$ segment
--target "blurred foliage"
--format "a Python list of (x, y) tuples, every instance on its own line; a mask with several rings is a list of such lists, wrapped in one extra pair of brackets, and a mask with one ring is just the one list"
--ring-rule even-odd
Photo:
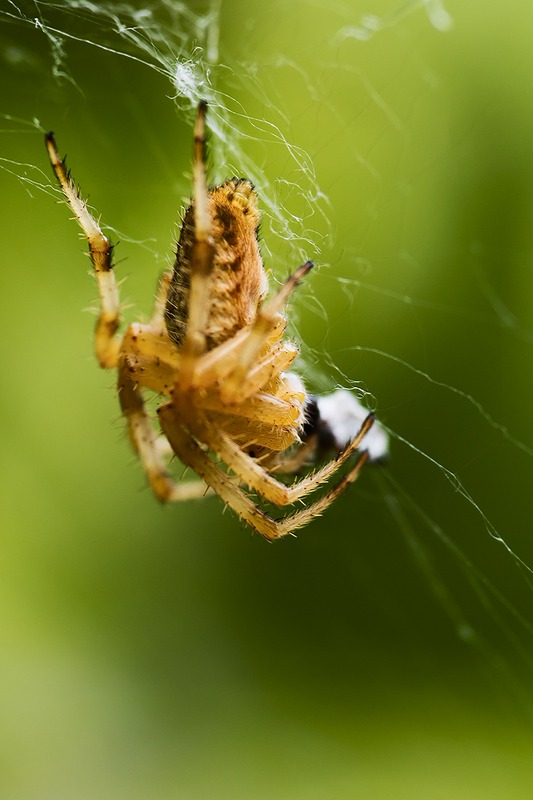
[[(312, 800), (316, 798), (527, 798), (532, 778), (530, 579), (531, 536), (532, 274), (533, 107), (530, 96), (532, 7), (524, 2), (447, 4), (455, 24), (446, 32), (435, 30), (421, 5), (364, 41), (337, 35), (369, 13), (387, 15), (402, 7), (400, 1), (252, 4), (231, 0), (220, 5), (220, 60), (227, 68), (212, 68), (211, 80), (251, 118), (274, 119), (286, 140), (307, 152), (327, 201), (326, 213), (306, 218), (320, 267), (294, 303), (309, 384), (323, 388), (358, 382), (379, 400), (378, 414), (398, 436), (385, 471), (367, 470), (356, 486), (300, 535), (271, 547), (251, 534), (215, 499), (161, 509), (151, 496), (124, 436), (110, 374), (98, 372), (92, 353), (90, 306), (95, 294), (76, 229), (65, 207), (56, 205), (41, 134), (30, 121), (53, 130), (75, 176), (115, 235), (127, 320), (148, 313), (158, 275), (171, 255), (181, 207), (190, 190), (191, 106), (170, 101), (172, 86), (147, 66), (80, 41), (90, 14), (61, 3), (45, 8), (52, 29), (66, 32), (62, 76), (54, 75), (50, 44), (38, 26), (15, 23), (7, 2), (0, 18), (3, 126), (1, 183), (3, 263), (0, 300), (3, 323), (1, 630), (1, 780), (5, 798), (126, 798)], [(308, 213), (298, 198), (294, 160), (275, 138), (240, 139), (240, 150), (264, 169), (265, 185), (257, 188), (297, 216)], [(280, 277), (297, 263), (300, 252), (265, 228), (265, 246)], [(225, 143), (211, 142), (218, 171)], [(457, 491), (452, 474), (461, 481), (472, 502)]]

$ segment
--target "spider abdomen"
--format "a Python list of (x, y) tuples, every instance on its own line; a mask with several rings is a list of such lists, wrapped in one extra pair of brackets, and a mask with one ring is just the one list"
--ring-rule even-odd
[[(255, 318), (258, 306), (267, 292), (268, 285), (259, 250), (257, 235), (259, 220), (256, 194), (251, 183), (244, 179), (234, 178), (208, 191), (208, 197), (211, 213), (211, 237), (213, 244), (213, 262), (209, 277), (209, 306), (205, 333), (206, 349), (210, 350), (232, 337)], [(175, 264), (165, 306), (165, 320), (169, 337), (181, 349), (187, 328), (192, 256), (195, 239), (195, 208), (193, 202), (186, 210), (178, 244)]]

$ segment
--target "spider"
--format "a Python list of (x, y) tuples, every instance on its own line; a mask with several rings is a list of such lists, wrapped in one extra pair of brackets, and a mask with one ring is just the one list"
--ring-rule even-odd
[[(267, 301), (268, 282), (259, 251), (258, 238), (259, 213), (257, 195), (250, 180), (233, 178), (209, 190), (206, 183), (205, 136), (206, 102), (199, 103), (194, 130), (193, 200), (184, 214), (173, 271), (162, 274), (152, 317), (149, 323), (132, 323), (119, 337), (120, 303), (113, 267), (113, 247), (82, 198), (56, 146), (53, 133), (45, 134), (51, 164), (67, 201), (87, 239), (99, 291), (100, 309), (95, 332), (95, 350), (100, 367), (118, 371), (118, 395), (132, 445), (139, 457), (152, 490), (160, 501), (178, 501), (215, 493), (246, 523), (270, 541), (289, 534), (319, 515), (357, 478), (365, 461), (379, 459), (386, 452), (386, 436), (377, 423), (365, 449), (360, 447), (375, 421), (347, 391), (315, 399), (307, 394), (302, 379), (288, 369), (299, 353), (297, 346), (283, 337), (287, 322), (283, 312), (289, 296), (314, 265), (308, 260)], [(355, 454), (358, 460), (336, 484), (315, 501), (276, 520), (264, 510), (265, 502), (281, 508), (302, 501), (328, 480)], [(168, 471), (168, 460), (174, 455), (201, 479), (176, 482)], [(307, 465), (321, 461), (332, 450), (336, 456), (288, 486), (276, 476), (298, 474)], [(160, 434), (144, 402), (144, 389), (154, 392), (165, 401), (157, 408)]]

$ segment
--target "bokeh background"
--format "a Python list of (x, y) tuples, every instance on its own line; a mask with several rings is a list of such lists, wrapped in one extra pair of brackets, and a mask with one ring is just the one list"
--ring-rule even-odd
[[(259, 4), (250, 2), (121, 4), (10, 2), (0, 2), (1, 156), (2, 482), (0, 721), (1, 796), (15, 800), (123, 798), (130, 800), (425, 798), (530, 798), (533, 778), (531, 667), (532, 464), (533, 216), (533, 6), (523, 0), (439, 4), (368, 0)], [(98, 370), (92, 352), (94, 286), (78, 233), (55, 190), (41, 134), (52, 127), (75, 175), (119, 243), (117, 256), (127, 320), (148, 314), (158, 273), (166, 266), (190, 181), (191, 121), (200, 96), (211, 99), (213, 175), (252, 174), (264, 202), (263, 249), (274, 278), (282, 278), (306, 255), (320, 265), (293, 303), (291, 317), (305, 346), (302, 370), (312, 388), (359, 387), (393, 434), (388, 466), (368, 471), (328, 512), (294, 538), (270, 546), (241, 526), (216, 498), (162, 509), (152, 497), (125, 439), (110, 374)], [(179, 64), (177, 87), (164, 73)]]

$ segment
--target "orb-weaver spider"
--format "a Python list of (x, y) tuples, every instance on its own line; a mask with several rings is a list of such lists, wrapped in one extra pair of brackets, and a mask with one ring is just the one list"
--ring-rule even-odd
[[(259, 216), (256, 191), (248, 180), (234, 178), (212, 189), (207, 189), (205, 159), (205, 102), (199, 104), (194, 133), (194, 199), (185, 212), (173, 271), (162, 275), (153, 316), (149, 324), (133, 323), (118, 337), (120, 307), (112, 260), (112, 245), (88, 209), (57, 150), (52, 132), (45, 136), (48, 153), (60, 186), (86, 237), (98, 285), (101, 305), (95, 336), (96, 355), (102, 368), (118, 370), (118, 396), (133, 446), (139, 456), (152, 489), (161, 502), (200, 497), (211, 489), (246, 522), (270, 541), (286, 535), (320, 514), (356, 479), (365, 461), (381, 458), (387, 450), (386, 435), (377, 423), (367, 437), (374, 421), (348, 392), (340, 391), (322, 398), (310, 398), (299, 375), (286, 371), (298, 355), (297, 346), (283, 338), (287, 322), (282, 312), (289, 296), (313, 265), (309, 261), (299, 267), (272, 298), (265, 302), (268, 284), (259, 251), (257, 235)], [(357, 452), (358, 460), (336, 485), (307, 507), (276, 520), (265, 512), (242, 487), (247, 487), (262, 501), (281, 507), (302, 500), (330, 478)], [(167, 469), (168, 455), (174, 455), (202, 479), (176, 483)], [(295, 474), (330, 451), (337, 452), (334, 458), (288, 486), (274, 474)], [(143, 399), (144, 388), (158, 393), (165, 401), (157, 410), (162, 434), (158, 434)]]

